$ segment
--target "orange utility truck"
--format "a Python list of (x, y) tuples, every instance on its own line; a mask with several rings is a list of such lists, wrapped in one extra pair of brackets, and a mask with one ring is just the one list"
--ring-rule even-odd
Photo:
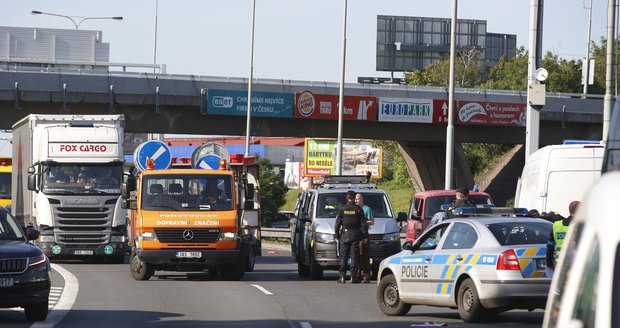
[(258, 175), (259, 168), (253, 157), (238, 155), (229, 156), (224, 145), (208, 143), (198, 147), (194, 153), (191, 169), (170, 168), (171, 156), (168, 148), (162, 141), (150, 141), (137, 147), (133, 157), (136, 167), (128, 177), (123, 189), (124, 204), (129, 210), (129, 240), (131, 248), (130, 271), (135, 280), (148, 280), (156, 270), (169, 271), (207, 271), (209, 275), (218, 275), (225, 280), (239, 280), (245, 272), (253, 270), (256, 255), (260, 255), (260, 215)]

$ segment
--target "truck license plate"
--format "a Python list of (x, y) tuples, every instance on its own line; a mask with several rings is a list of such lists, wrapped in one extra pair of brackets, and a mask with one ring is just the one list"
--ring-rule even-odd
[(179, 258), (200, 258), (202, 257), (202, 253), (200, 252), (195, 252), (179, 251), (181, 252), (176, 252), (176, 257)]
[(0, 278), (0, 287), (12, 287), (14, 283), (14, 282), (13, 278)]
[(92, 250), (75, 250), (73, 253), (73, 255), (93, 255), (94, 253), (94, 251)]

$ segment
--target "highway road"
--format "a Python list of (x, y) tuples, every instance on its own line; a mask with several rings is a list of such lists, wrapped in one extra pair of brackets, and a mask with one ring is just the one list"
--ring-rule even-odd
[[(254, 272), (248, 273), (238, 282), (221, 281), (206, 274), (157, 273), (150, 281), (136, 281), (131, 278), (127, 264), (61, 263), (61, 267), (72, 273), (77, 279), (79, 291), (70, 311), (53, 308), (47, 321), (32, 325), (26, 321), (22, 311), (17, 309), (0, 309), (0, 322), (3, 327), (60, 327), (64, 328), (99, 327), (142, 327), (157, 328), (180, 327), (258, 327), (307, 328), (348, 327), (364, 328), (377, 327), (417, 327), (425, 322), (444, 322), (449, 327), (541, 327), (544, 312), (511, 311), (500, 315), (489, 322), (478, 324), (466, 324), (461, 321), (456, 310), (421, 306), (414, 306), (407, 316), (399, 317), (387, 317), (378, 309), (375, 298), (376, 284), (337, 285), (337, 272), (326, 272), (324, 280), (314, 281), (298, 277), (296, 267), (287, 250), (281, 246), (266, 246), (263, 250), (263, 257), (258, 257)], [(75, 282), (67, 282), (55, 271), (53, 277), (55, 289), (67, 293)], [(56, 323), (50, 319), (58, 318), (61, 313), (65, 316)], [(57, 305), (64, 305), (63, 295)]]

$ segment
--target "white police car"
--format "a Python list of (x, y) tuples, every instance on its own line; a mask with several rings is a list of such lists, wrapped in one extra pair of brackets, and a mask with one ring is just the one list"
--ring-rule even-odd
[(377, 294), (378, 307), (387, 315), (403, 315), (409, 312), (412, 305), (426, 305), (457, 308), (463, 321), (472, 322), (482, 319), (486, 313), (494, 313), (517, 308), (529, 309), (544, 308), (551, 280), (545, 276), (546, 260), (546, 245), (552, 226), (550, 222), (540, 219), (524, 217), (528, 211), (524, 209), (486, 208), (458, 208), (453, 211), (452, 217), (431, 228), (412, 244), (405, 244), (404, 250), (382, 261), (379, 270)]

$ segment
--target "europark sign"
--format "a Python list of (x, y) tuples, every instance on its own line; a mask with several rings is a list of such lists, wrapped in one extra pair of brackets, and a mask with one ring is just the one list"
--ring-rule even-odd
[[(343, 119), (348, 120), (410, 123), (435, 124), (447, 124), (448, 118), (448, 100), (442, 99), (378, 97), (366, 96), (353, 96), (345, 95)], [(303, 91), (294, 93), (253, 91), (252, 96), (252, 115), (259, 117), (338, 120), (339, 95), (314, 93), (309, 91)], [(509, 103), (462, 100), (456, 100), (454, 104), (455, 118), (455, 124), (474, 125), (525, 126), (525, 119), (526, 107), (525, 103)], [(210, 89), (207, 92), (207, 104), (205, 113), (212, 115), (224, 115), (243, 116), (247, 115), (247, 91)]]
[[(371, 141), (365, 140), (348, 140), (343, 140), (342, 169), (342, 175), (364, 175), (368, 172), (371, 172), (373, 178), (380, 178), (382, 174), (382, 149), (379, 147), (373, 147)], [(318, 138), (306, 138), (304, 146), (304, 175), (310, 177), (324, 176), (336, 174), (335, 161), (336, 163), (336, 139)]]

